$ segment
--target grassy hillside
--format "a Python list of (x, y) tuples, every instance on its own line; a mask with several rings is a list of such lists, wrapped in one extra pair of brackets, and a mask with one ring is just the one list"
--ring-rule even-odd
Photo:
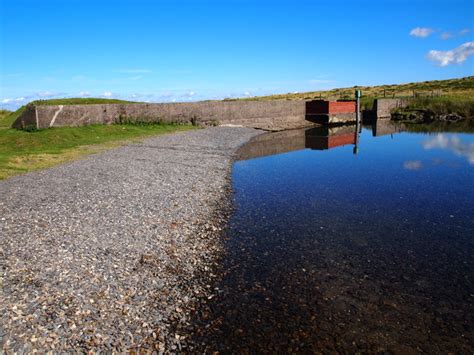
[(290, 93), (241, 99), (244, 100), (272, 100), (279, 99), (294, 100), (327, 99), (331, 100), (349, 98), (353, 98), (355, 89), (361, 90), (363, 98), (400, 97), (413, 97), (450, 96), (470, 98), (474, 99), (474, 76), (471, 76), (462, 78), (445, 80), (439, 80), (420, 82), (401, 84), (370, 86), (359, 86), (301, 93)]
[(401, 111), (421, 110), (430, 111), (437, 115), (456, 114), (468, 119), (473, 123), (474, 113), (474, 96), (469, 97), (465, 96), (443, 96), (439, 97), (420, 97), (410, 100), (410, 104)]

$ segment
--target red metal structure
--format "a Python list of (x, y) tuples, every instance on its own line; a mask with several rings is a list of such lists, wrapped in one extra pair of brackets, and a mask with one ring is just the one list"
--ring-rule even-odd
[(342, 124), (356, 121), (356, 101), (335, 101), (315, 100), (306, 102), (306, 119), (312, 122), (323, 124)]

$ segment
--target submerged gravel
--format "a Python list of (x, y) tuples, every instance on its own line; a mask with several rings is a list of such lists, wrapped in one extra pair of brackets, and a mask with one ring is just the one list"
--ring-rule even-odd
[(1, 325), (0, 334), (4, 351), (116, 350), (151, 349), (163, 352), (186, 350), (186, 334), (178, 333), (200, 299), (212, 296), (213, 267), (222, 250), (221, 240), (218, 236), (227, 218), (230, 167), (234, 150), (260, 132), (252, 129), (229, 127), (219, 127), (153, 138), (50, 169), (16, 177), (0, 182), (0, 201)]

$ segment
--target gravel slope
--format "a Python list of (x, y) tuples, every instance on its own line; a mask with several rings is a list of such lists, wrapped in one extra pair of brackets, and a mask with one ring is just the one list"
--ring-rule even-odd
[(16, 177), (0, 182), (0, 203), (1, 329), (3, 349), (12, 351), (53, 350), (126, 350), (137, 347), (166, 351), (185, 350), (187, 334), (175, 334), (176, 324), (189, 321), (189, 313), (199, 298), (207, 296), (210, 292), (211, 269), (221, 249), (219, 231), (225, 221), (228, 199), (230, 166), (235, 149), (260, 132), (251, 128), (219, 127), (157, 137), (92, 156), (86, 159), (46, 170)]

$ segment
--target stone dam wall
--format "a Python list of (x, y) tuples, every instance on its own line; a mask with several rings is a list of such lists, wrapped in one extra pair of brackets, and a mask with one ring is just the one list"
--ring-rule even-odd
[(279, 130), (304, 127), (312, 124), (305, 119), (305, 101), (203, 101), (205, 102), (148, 104), (104, 104), (82, 105), (43, 105), (29, 106), (12, 126), (16, 128), (34, 127), (40, 129), (52, 127), (79, 126), (94, 124), (105, 124), (133, 122), (192, 123), (197, 123), (205, 125), (237, 125), (268, 130)]
[(374, 102), (373, 112), (374, 112), (376, 118), (391, 118), (391, 113), (394, 109), (406, 107), (410, 101), (408, 99), (398, 98), (391, 98), (389, 99), (376, 99)]

